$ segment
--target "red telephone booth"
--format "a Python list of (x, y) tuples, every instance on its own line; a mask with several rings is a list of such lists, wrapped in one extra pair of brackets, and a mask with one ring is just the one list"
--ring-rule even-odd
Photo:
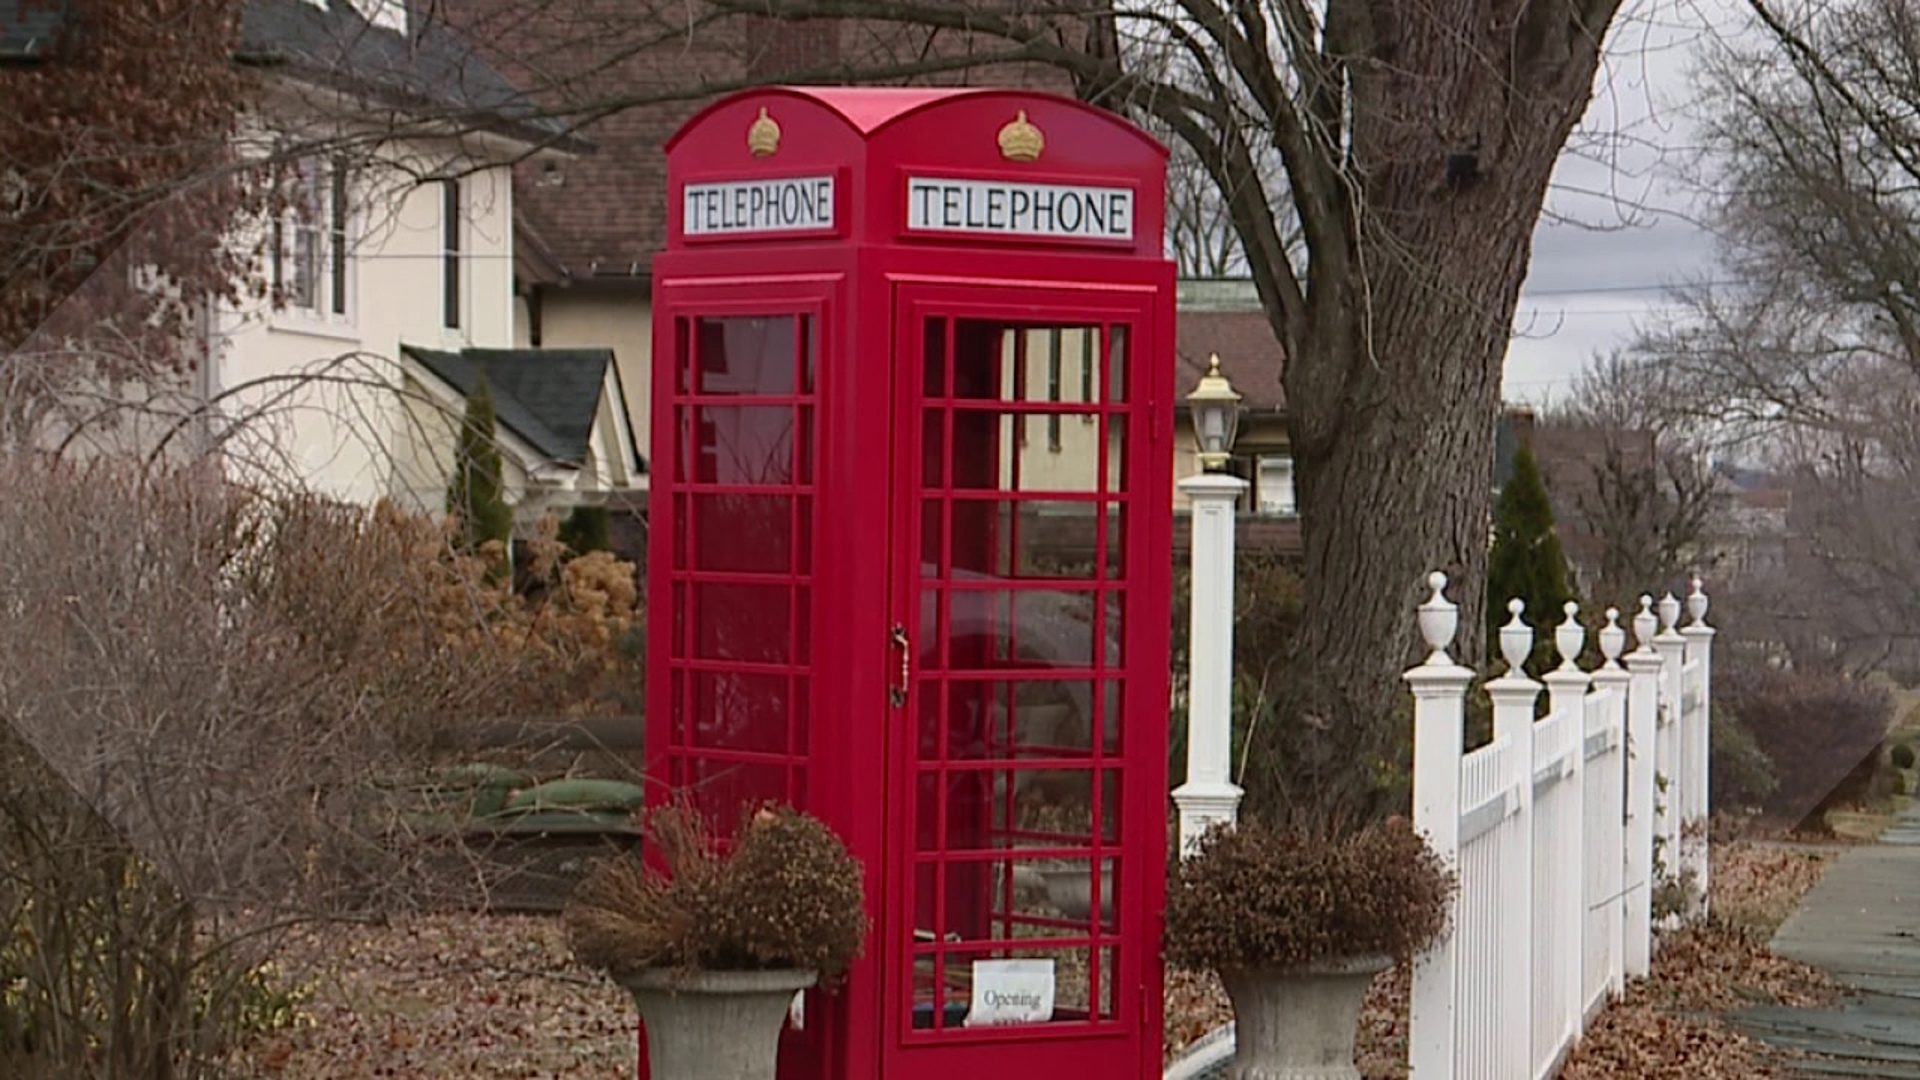
[(659, 791), (684, 791), (726, 825), (749, 799), (784, 798), (833, 824), (867, 866), (873, 934), (847, 985), (835, 994), (808, 993), (782, 1040), (782, 1079), (1159, 1077), (1161, 1057), (1160, 931), (1166, 862), (1174, 269), (1161, 252), (1165, 150), (1117, 116), (1060, 97), (992, 90), (778, 88), (741, 93), (705, 109), (669, 142), (669, 250), (655, 259), (648, 757)]

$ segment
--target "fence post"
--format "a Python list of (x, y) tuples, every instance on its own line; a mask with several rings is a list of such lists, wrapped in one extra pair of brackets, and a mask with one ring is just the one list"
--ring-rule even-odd
[(1686, 752), (1689, 804), (1693, 817), (1683, 822), (1683, 828), (1696, 832), (1687, 845), (1697, 888), (1696, 918), (1705, 918), (1708, 913), (1710, 867), (1709, 863), (1711, 708), (1711, 644), (1716, 630), (1704, 622), (1710, 602), (1697, 576), (1691, 583), (1691, 591), (1686, 603), (1691, 622), (1681, 632), (1685, 642), (1684, 654), (1688, 664), (1698, 664), (1695, 676), (1695, 706), (1683, 735), (1690, 740), (1690, 749)]
[(1598, 884), (1596, 902), (1611, 903), (1615, 910), (1609, 921), (1608, 976), (1610, 992), (1617, 994), (1624, 991), (1626, 903), (1624, 888), (1627, 881), (1627, 849), (1623, 833), (1613, 826), (1625, 827), (1631, 802), (1626, 757), (1629, 710), (1628, 700), (1632, 674), (1620, 663), (1627, 633), (1618, 625), (1619, 610), (1613, 607), (1606, 610), (1606, 623), (1599, 636), (1603, 662), (1591, 675), (1598, 692), (1608, 695), (1608, 725), (1618, 743), (1615, 751), (1600, 757), (1606, 767), (1587, 777), (1587, 783), (1603, 785), (1617, 796), (1618, 821), (1606, 823), (1607, 835), (1615, 846), (1607, 860), (1612, 872)]
[[(1558, 965), (1555, 973), (1565, 987), (1565, 1016), (1561, 1019), (1566, 1033), (1577, 1034), (1582, 1028), (1584, 988), (1583, 949), (1584, 909), (1584, 808), (1578, 801), (1584, 793), (1585, 695), (1590, 686), (1590, 677), (1577, 666), (1585, 641), (1585, 630), (1578, 621), (1578, 604), (1570, 600), (1564, 604), (1564, 619), (1554, 630), (1554, 642), (1561, 664), (1545, 675), (1551, 713), (1559, 715), (1561, 724), (1571, 726), (1574, 748), (1561, 781), (1566, 787), (1571, 812), (1561, 814), (1560, 836), (1554, 838), (1560, 858), (1569, 859), (1578, 870), (1573, 880), (1559, 882), (1560, 910), (1553, 913), (1553, 923), (1577, 946), (1567, 949), (1561, 941), (1550, 945), (1571, 961)], [(1531, 784), (1532, 767), (1527, 770)]]
[(1502, 1065), (1496, 1073), (1504, 1077), (1530, 1077), (1535, 1073), (1532, 1058), (1532, 952), (1536, 928), (1533, 907), (1533, 782), (1534, 714), (1542, 684), (1528, 678), (1522, 668), (1532, 649), (1533, 631), (1523, 620), (1524, 600), (1509, 601), (1510, 621), (1499, 630), (1499, 647), (1508, 667), (1504, 675), (1485, 684), (1494, 706), (1494, 738), (1507, 738), (1517, 807), (1515, 826), (1507, 831), (1514, 841), (1500, 852), (1502, 878), (1497, 911), (1512, 935), (1503, 943), (1499, 959), (1503, 1014), (1514, 1019), (1504, 1027)]
[[(1662, 660), (1660, 679), (1656, 765), (1659, 775), (1657, 826), (1658, 861), (1673, 884), (1681, 887), (1678, 895), (1684, 897), (1688, 874), (1681, 848), (1682, 828), (1687, 782), (1682, 743), (1684, 687), (1683, 675), (1685, 640), (1675, 629), (1682, 606), (1670, 591), (1655, 605), (1661, 628), (1652, 641)], [(1679, 920), (1671, 914), (1663, 923), (1671, 924)]]
[(1658, 622), (1651, 610), (1653, 599), (1645, 594), (1640, 599), (1640, 611), (1632, 620), (1637, 649), (1625, 658), (1630, 677), (1627, 738), (1627, 797), (1625, 875), (1623, 903), (1623, 959), (1628, 976), (1646, 976), (1650, 970), (1652, 947), (1651, 902), (1654, 885), (1652, 858), (1655, 833), (1658, 685), (1662, 661), (1652, 646)]
[[(1404, 674), (1414, 696), (1413, 769), (1412, 782), (1413, 822), (1446, 864), (1457, 867), (1459, 851), (1460, 791), (1465, 696), (1474, 672), (1454, 662), (1447, 651), (1458, 629), (1458, 608), (1443, 595), (1447, 577), (1437, 571), (1427, 578), (1432, 597), (1418, 607), (1417, 624), (1430, 653), (1423, 662)], [(1456, 894), (1446, 935), (1414, 959), (1409, 1020), (1409, 1063), (1411, 1080), (1452, 1080), (1458, 1053), (1456, 1013), (1460, 959), (1457, 938), (1460, 902)]]

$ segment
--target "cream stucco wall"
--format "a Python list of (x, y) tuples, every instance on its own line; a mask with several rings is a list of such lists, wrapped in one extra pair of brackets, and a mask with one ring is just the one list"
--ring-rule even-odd
[[(362, 504), (419, 484), (400, 475), (411, 442), (421, 437), (419, 402), (406, 402), (398, 359), (401, 344), (453, 349), (465, 346), (508, 347), (513, 343), (511, 183), (505, 166), (481, 167), (460, 177), (459, 328), (443, 326), (443, 190), (438, 182), (416, 183), (401, 169), (367, 165), (355, 171), (351, 197), (348, 311), (342, 316), (272, 308), (268, 304), (223, 305), (216, 318), (209, 392), (222, 396), (222, 417), (243, 432), (229, 445), (231, 466), (249, 479), (291, 478), (326, 496)], [(452, 147), (404, 146), (387, 150), (393, 161), (446, 160), (459, 150)]]
[[(583, 285), (543, 290), (539, 300), (539, 346), (545, 348), (611, 348), (614, 352), (627, 401), (627, 418), (643, 458), (650, 454), (652, 316), (647, 286), (636, 282), (617, 285)], [(531, 347), (533, 318), (525, 299), (515, 298), (520, 315), (515, 324), (516, 345)]]

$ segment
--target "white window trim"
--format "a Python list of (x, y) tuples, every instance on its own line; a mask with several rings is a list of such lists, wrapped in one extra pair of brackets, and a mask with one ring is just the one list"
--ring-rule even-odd
[[(439, 308), (436, 318), (442, 343), (450, 345), (470, 343), (474, 316), (471, 300), (473, 294), (471, 249), (474, 239), (470, 218), (473, 195), (469, 178), (458, 176), (437, 182), (435, 194), (440, 224), (437, 236), (435, 270)], [(447, 326), (446, 264), (450, 258), (455, 264), (454, 296), (451, 301), (459, 325)], [(457, 211), (448, 220), (447, 207), (450, 193)], [(456, 244), (448, 248), (447, 240), (451, 234)]]
[[(358, 259), (355, 252), (361, 217), (350, 170), (343, 161), (301, 163), (316, 170), (320, 219), (311, 223), (302, 223), (293, 209), (269, 224), (269, 250), (268, 283), (277, 290), (290, 281), (294, 272), (297, 239), (303, 229), (309, 230), (315, 241), (313, 305), (306, 305), (289, 298), (273, 307), (270, 324), (277, 329), (339, 337), (352, 337), (358, 327)], [(341, 206), (336, 206), (334, 180), (344, 171), (346, 182)], [(340, 260), (340, 279), (336, 287), (336, 258)], [(334, 217), (336, 209), (342, 211), (341, 220)], [(341, 302), (335, 311), (336, 294)]]

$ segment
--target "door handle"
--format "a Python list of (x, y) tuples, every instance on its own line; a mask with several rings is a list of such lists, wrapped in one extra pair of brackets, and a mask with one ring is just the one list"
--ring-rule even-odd
[(906, 706), (911, 678), (911, 647), (905, 628), (902, 624), (894, 624), (890, 633), (890, 642), (899, 652), (898, 683), (889, 689), (889, 699), (892, 707), (899, 708)]

